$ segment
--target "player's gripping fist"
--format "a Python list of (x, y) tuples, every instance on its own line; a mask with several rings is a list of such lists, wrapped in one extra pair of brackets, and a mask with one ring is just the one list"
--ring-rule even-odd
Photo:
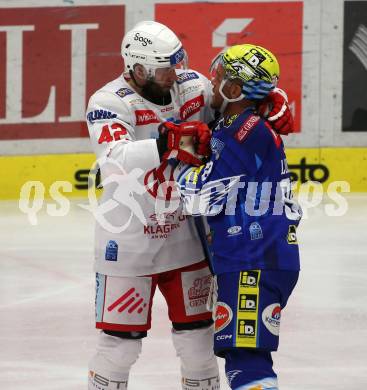
[(209, 156), (210, 150), (209, 144), (210, 142), (211, 133), (208, 127), (205, 123), (198, 121), (176, 123), (168, 121), (161, 124), (158, 129), (159, 135), (157, 142), (158, 149), (162, 160), (168, 160), (174, 158), (191, 165), (201, 165), (202, 163), (201, 158)]
[(206, 123), (199, 121), (192, 121), (183, 123), (184, 125), (191, 126), (195, 127), (196, 135), (194, 138), (195, 144), (194, 143), (195, 151), (201, 158), (205, 157), (209, 157), (211, 152), (210, 147), (211, 131)]
[(261, 103), (258, 108), (258, 113), (269, 121), (273, 129), (279, 134), (283, 135), (287, 135), (294, 132), (294, 122), (293, 117), (288, 104), (288, 99), (286, 94), (283, 90), (279, 88), (275, 88)]

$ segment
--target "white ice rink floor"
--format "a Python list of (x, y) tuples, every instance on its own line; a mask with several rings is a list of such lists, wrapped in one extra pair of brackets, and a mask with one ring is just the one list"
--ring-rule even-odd
[[(31, 226), (24, 214), (19, 211), (17, 202), (1, 202), (0, 210), (0, 390), (73, 390), (86, 389), (87, 363), (93, 351), (96, 334), (94, 327), (94, 277), (92, 269), (94, 222), (92, 215), (73, 204), (70, 215), (63, 217), (50, 217), (44, 212), (38, 217), (38, 226)], [(349, 210), (344, 217), (327, 217), (321, 206), (311, 212), (310, 218), (302, 222), (298, 235), (301, 251), (302, 271), (299, 283), (282, 316), (280, 347), (274, 358), (281, 390), (324, 390), (367, 389), (367, 195), (348, 196)], [(153, 313), (153, 327), (144, 343), (141, 357), (131, 371), (129, 390), (168, 390), (179, 389), (179, 365), (170, 338), (170, 328), (163, 299), (157, 292)], [(227, 389), (221, 360), (222, 389)]]

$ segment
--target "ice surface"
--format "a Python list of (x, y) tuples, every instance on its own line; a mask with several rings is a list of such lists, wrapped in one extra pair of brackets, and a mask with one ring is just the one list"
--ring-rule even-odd
[[(96, 333), (93, 320), (94, 300), (93, 247), (94, 223), (93, 216), (73, 203), (70, 213), (64, 217), (50, 217), (44, 212), (38, 216), (38, 225), (32, 226), (25, 215), (19, 211), (17, 202), (0, 202), (0, 355), (1, 389), (18, 390), (75, 390), (86, 389), (87, 362), (93, 352)], [(301, 249), (302, 271), (299, 283), (282, 316), (280, 347), (274, 358), (281, 390), (344, 390), (348, 388), (363, 389), (367, 387), (367, 195), (352, 195), (348, 197), (349, 211), (344, 217), (327, 217), (322, 205), (311, 212), (310, 218), (302, 222), (298, 236)], [(141, 357), (131, 371), (130, 390), (167, 390), (180, 389), (179, 376), (179, 363), (172, 345), (166, 307), (162, 297), (157, 291), (153, 313), (153, 327), (144, 343)], [(223, 373), (223, 362), (220, 361), (223, 389), (228, 389)]]

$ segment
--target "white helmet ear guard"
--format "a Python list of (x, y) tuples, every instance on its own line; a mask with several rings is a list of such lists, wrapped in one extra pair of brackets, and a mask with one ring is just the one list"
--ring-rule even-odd
[(121, 46), (121, 53), (124, 60), (125, 67), (124, 72), (127, 73), (134, 70), (134, 65), (139, 64), (143, 65), (147, 71), (149, 77), (154, 77), (156, 68), (166, 68), (175, 67), (179, 65), (186, 69), (187, 67), (187, 54), (183, 47), (181, 42), (175, 34), (169, 28), (162, 24), (154, 21), (143, 21), (134, 26), (133, 29), (126, 33)]

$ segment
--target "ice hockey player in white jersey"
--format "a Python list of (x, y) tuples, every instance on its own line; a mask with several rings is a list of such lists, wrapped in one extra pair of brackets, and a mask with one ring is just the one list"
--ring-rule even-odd
[(172, 337), (181, 365), (183, 389), (219, 389), (218, 369), (212, 346), (212, 324), (211, 313), (207, 311), (205, 305), (211, 280), (211, 275), (191, 218), (181, 214), (180, 209), (166, 212), (162, 207), (169, 198), (169, 193), (161, 183), (173, 177), (173, 167), (159, 158), (158, 125), (170, 118), (185, 121), (198, 120), (208, 122), (214, 118), (209, 106), (211, 86), (208, 80), (197, 72), (185, 69), (187, 58), (181, 43), (174, 33), (164, 25), (154, 22), (141, 22), (125, 35), (122, 44), (122, 54), (125, 66), (124, 74), (97, 91), (90, 99), (87, 111), (87, 121), (92, 145), (100, 166), (102, 182), (104, 188), (99, 207), (104, 217), (96, 225), (95, 270), (97, 274), (96, 287), (96, 327), (101, 329), (96, 354), (92, 357), (89, 367), (89, 389), (126, 389), (130, 369), (140, 354), (142, 341), (150, 327), (151, 309), (154, 292), (158, 285), (167, 302), (169, 318), (172, 322)]
[[(182, 214), (180, 207), (166, 207), (175, 200), (168, 183), (173, 180), (174, 167), (168, 163), (167, 146), (162, 138), (158, 138), (158, 126), (166, 120), (188, 122), (186, 126), (195, 128), (200, 154), (205, 155), (210, 139), (205, 127), (201, 134), (200, 122), (208, 123), (215, 118), (209, 105), (212, 89), (209, 80), (196, 71), (187, 69), (187, 56), (181, 42), (171, 30), (158, 22), (146, 21), (138, 24), (124, 36), (121, 49), (125, 69), (123, 75), (98, 90), (90, 99), (87, 111), (87, 120), (91, 141), (101, 172), (103, 191), (97, 212), (95, 255), (96, 287), (96, 326), (100, 331), (96, 352), (89, 363), (88, 390), (127, 389), (129, 371), (141, 352), (142, 341), (151, 325), (151, 310), (154, 293), (157, 285), (165, 298), (172, 327), (173, 343), (181, 362), (182, 386), (183, 390), (219, 390), (218, 366), (213, 351), (213, 327), (211, 315), (206, 308), (211, 276), (192, 218)], [(279, 105), (281, 112), (276, 122), (281, 132), (292, 126), (288, 105)], [(176, 154), (187, 163), (197, 163), (200, 157), (179, 148), (180, 137), (178, 134)]]

